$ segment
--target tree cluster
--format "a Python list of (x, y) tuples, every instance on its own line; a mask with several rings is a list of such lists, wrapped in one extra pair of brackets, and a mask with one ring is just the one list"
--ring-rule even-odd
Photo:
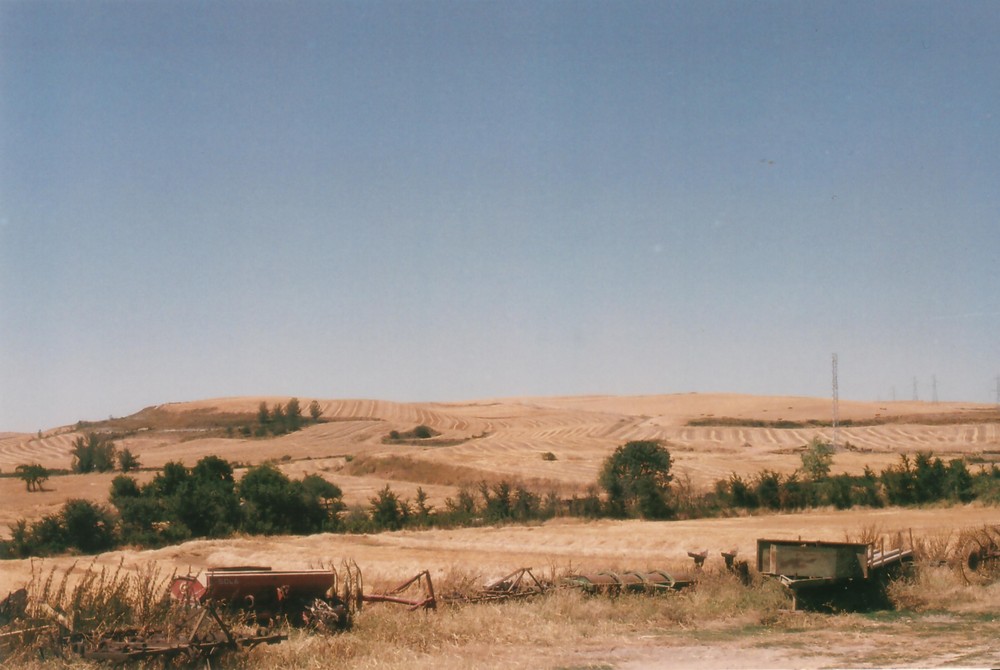
[(121, 545), (160, 546), (189, 539), (226, 537), (238, 532), (257, 534), (293, 533), (304, 534), (340, 529), (341, 489), (316, 474), (299, 479), (290, 479), (269, 463), (249, 468), (241, 480), (236, 482), (231, 463), (216, 456), (206, 456), (190, 468), (176, 462), (169, 463), (148, 483), (141, 485), (131, 475), (119, 475), (112, 481), (109, 499), (111, 507), (83, 500), (70, 500), (58, 514), (47, 515), (30, 525), (22, 519), (16, 523), (10, 540), (0, 542), (0, 556), (11, 557), (54, 554), (69, 550), (91, 553), (108, 550)]
[(256, 416), (256, 423), (255, 427), (244, 426), (241, 432), (246, 436), (264, 437), (281, 435), (297, 431), (308, 425), (317, 423), (322, 419), (323, 411), (317, 400), (312, 400), (308, 407), (308, 416), (305, 416), (299, 400), (293, 397), (284, 405), (277, 403), (269, 408), (266, 401), (260, 402)]
[(996, 467), (972, 475), (963, 459), (953, 459), (946, 463), (929, 452), (920, 452), (913, 457), (903, 454), (898, 464), (889, 466), (878, 473), (867, 467), (861, 475), (829, 474), (830, 463), (816, 460), (817, 454), (825, 457), (828, 452), (811, 445), (803, 455), (803, 470), (788, 475), (765, 469), (748, 478), (735, 474), (716, 482), (713, 490), (695, 501), (684, 511), (687, 516), (699, 516), (724, 513), (731, 509), (787, 511), (824, 506), (846, 509), (856, 506), (876, 507), (913, 505), (940, 502), (965, 503), (977, 498), (987, 499), (990, 491), (997, 490), (1000, 472)]
[(110, 437), (96, 433), (91, 432), (86, 435), (77, 437), (74, 441), (71, 451), (72, 462), (71, 466), (72, 472), (84, 474), (94, 472), (108, 472), (115, 469), (117, 450), (116, 446)]
[(57, 554), (72, 550), (82, 553), (91, 554), (109, 550), (117, 546), (114, 514), (106, 506), (80, 499), (73, 499), (66, 502), (58, 513), (45, 515), (36, 522), (29, 524), (23, 519), (16, 520), (11, 531), (11, 538), (0, 542), (0, 558), (18, 558)]
[(314, 474), (293, 480), (269, 463), (249, 468), (238, 482), (229, 461), (208, 455), (189, 468), (180, 463), (170, 462), (144, 486), (125, 473), (112, 480), (109, 506), (71, 499), (58, 514), (46, 515), (32, 525), (19, 519), (9, 540), (0, 541), (0, 556), (15, 557), (73, 551), (92, 553), (124, 544), (155, 546), (201, 537), (225, 537), (238, 532), (257, 534), (336, 532), (372, 532), (410, 528), (447, 527), (528, 522), (560, 516), (662, 519), (676, 517), (689, 518), (727, 514), (735, 510), (786, 511), (826, 505), (842, 509), (858, 505), (873, 507), (979, 500), (1000, 504), (1000, 467), (993, 465), (973, 475), (960, 458), (945, 462), (924, 451), (876, 473), (867, 467), (862, 475), (830, 474), (833, 451), (817, 440), (804, 449), (801, 470), (787, 475), (766, 469), (746, 478), (735, 473), (720, 481), (708, 492), (696, 493), (685, 476), (675, 481), (669, 450), (659, 441), (633, 441), (620, 446), (605, 460), (596, 484), (584, 496), (562, 499), (555, 491), (543, 495), (517, 482), (502, 480), (461, 489), (436, 510), (421, 487), (413, 500), (403, 498), (386, 485), (365, 504), (346, 510), (339, 487)]

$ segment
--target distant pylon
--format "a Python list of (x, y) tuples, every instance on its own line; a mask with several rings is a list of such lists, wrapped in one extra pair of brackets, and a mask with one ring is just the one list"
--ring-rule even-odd
[(937, 382), (936, 375), (932, 375), (932, 403), (938, 403)]
[(832, 358), (832, 446), (836, 449), (839, 445), (839, 399), (838, 376), (838, 355), (833, 352)]

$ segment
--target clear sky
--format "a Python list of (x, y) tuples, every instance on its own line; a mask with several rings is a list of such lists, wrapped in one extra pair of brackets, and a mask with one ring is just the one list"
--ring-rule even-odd
[(144, 2), (0, 0), (0, 430), (26, 431), (134, 412), (151, 404), (237, 394), (441, 402), (516, 395), (728, 392), (830, 396), (832, 352), (838, 353), (841, 399), (911, 399), (931, 399), (934, 378), (939, 400), (994, 401), (1000, 357), (1000, 3), (987, 2), (653, 2), (575, 1)]

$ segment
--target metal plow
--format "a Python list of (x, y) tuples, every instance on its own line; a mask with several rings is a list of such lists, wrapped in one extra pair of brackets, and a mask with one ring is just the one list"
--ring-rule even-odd
[[(237, 634), (222, 620), (212, 603), (208, 603), (201, 607), (188, 631), (184, 634), (170, 635), (157, 631), (121, 630), (104, 633), (96, 636), (71, 636), (68, 640), (71, 650), (88, 660), (121, 663), (159, 658), (169, 661), (178, 661), (192, 665), (218, 656), (226, 652), (250, 649), (261, 644), (275, 644), (287, 639), (288, 635), (275, 633)], [(215, 626), (205, 624), (208, 618)]]
[(469, 595), (456, 594), (445, 598), (447, 602), (460, 603), (496, 602), (529, 598), (544, 594), (554, 587), (550, 582), (539, 580), (533, 573), (531, 568), (526, 567), (517, 570), (488, 584), (479, 590)]
[(405, 605), (412, 611), (419, 609), (431, 610), (437, 608), (437, 601), (434, 591), (432, 579), (429, 571), (425, 570), (387, 592), (360, 595), (360, 601), (370, 603), (391, 603)]
[(692, 585), (694, 580), (685, 578), (677, 579), (665, 571), (655, 570), (648, 572), (641, 572), (631, 571), (619, 573), (609, 572), (603, 572), (573, 575), (563, 579), (562, 585), (566, 587), (577, 588), (591, 594), (616, 595), (624, 593), (662, 593), (679, 591)]
[(524, 599), (544, 594), (553, 587), (551, 583), (540, 580), (533, 573), (531, 568), (526, 567), (517, 570), (486, 585), (471, 593), (454, 593), (443, 595), (436, 595), (430, 571), (425, 570), (410, 579), (387, 591), (362, 595), (361, 600), (368, 603), (392, 603), (407, 606), (412, 612), (419, 609), (432, 610), (437, 608), (438, 603), (451, 604), (497, 602)]

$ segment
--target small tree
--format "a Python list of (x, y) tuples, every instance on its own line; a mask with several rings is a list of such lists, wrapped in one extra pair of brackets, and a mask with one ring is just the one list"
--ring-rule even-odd
[(672, 461), (668, 450), (657, 441), (632, 441), (618, 447), (605, 461), (599, 476), (599, 484), (607, 492), (609, 509), (613, 515), (629, 515), (647, 518), (667, 518), (673, 514), (668, 502), (669, 486), (672, 479), (670, 472)]
[(48, 470), (39, 464), (35, 463), (31, 464), (26, 464), (19, 465), (14, 469), (17, 476), (24, 481), (28, 492), (35, 491), (43, 491), (42, 484), (49, 478), (49, 474)]
[(114, 520), (107, 508), (87, 500), (79, 499), (68, 500), (64, 506), (60, 515), (67, 543), (85, 553), (96, 553), (114, 548), (116, 542), (114, 527)]
[(128, 448), (124, 448), (118, 455), (118, 461), (120, 472), (127, 473), (136, 470), (138, 470), (141, 465), (137, 457)]
[(822, 481), (828, 477), (833, 462), (833, 449), (831, 445), (824, 442), (817, 436), (812, 439), (801, 455), (802, 467), (803, 472), (814, 482)]
[(301, 428), (302, 418), (302, 410), (298, 398), (293, 397), (287, 402), (285, 409), (285, 418), (288, 432), (295, 432)]
[(265, 430), (269, 427), (271, 420), (271, 416), (266, 401), (261, 401), (258, 407), (257, 418), (258, 424), (261, 429)]
[(316, 400), (312, 400), (309, 405), (308, 409), (310, 417), (313, 422), (318, 422), (322, 415), (323, 411), (318, 401)]
[(948, 475), (947, 468), (940, 458), (933, 457), (930, 452), (918, 452), (914, 460), (913, 477), (913, 482), (915, 502), (920, 503), (931, 502), (940, 500), (946, 496), (947, 481)]
[(288, 432), (285, 412), (284, 408), (281, 404), (277, 403), (273, 405), (271, 412), (271, 432), (275, 435), (280, 435)]
[(307, 507), (307, 513), (314, 518), (313, 526), (318, 530), (322, 529), (333, 530), (341, 528), (340, 513), (347, 509), (342, 499), (343, 494), (341, 488), (317, 474), (308, 474), (301, 481), (301, 486)]
[(404, 526), (409, 516), (409, 506), (396, 495), (390, 488), (388, 484), (374, 497), (370, 499), (371, 519), (377, 529), (398, 530)]
[(416, 519), (419, 525), (423, 527), (430, 525), (433, 512), (433, 506), (428, 504), (429, 496), (422, 487), (418, 487), (416, 491), (415, 502), (415, 507)]

